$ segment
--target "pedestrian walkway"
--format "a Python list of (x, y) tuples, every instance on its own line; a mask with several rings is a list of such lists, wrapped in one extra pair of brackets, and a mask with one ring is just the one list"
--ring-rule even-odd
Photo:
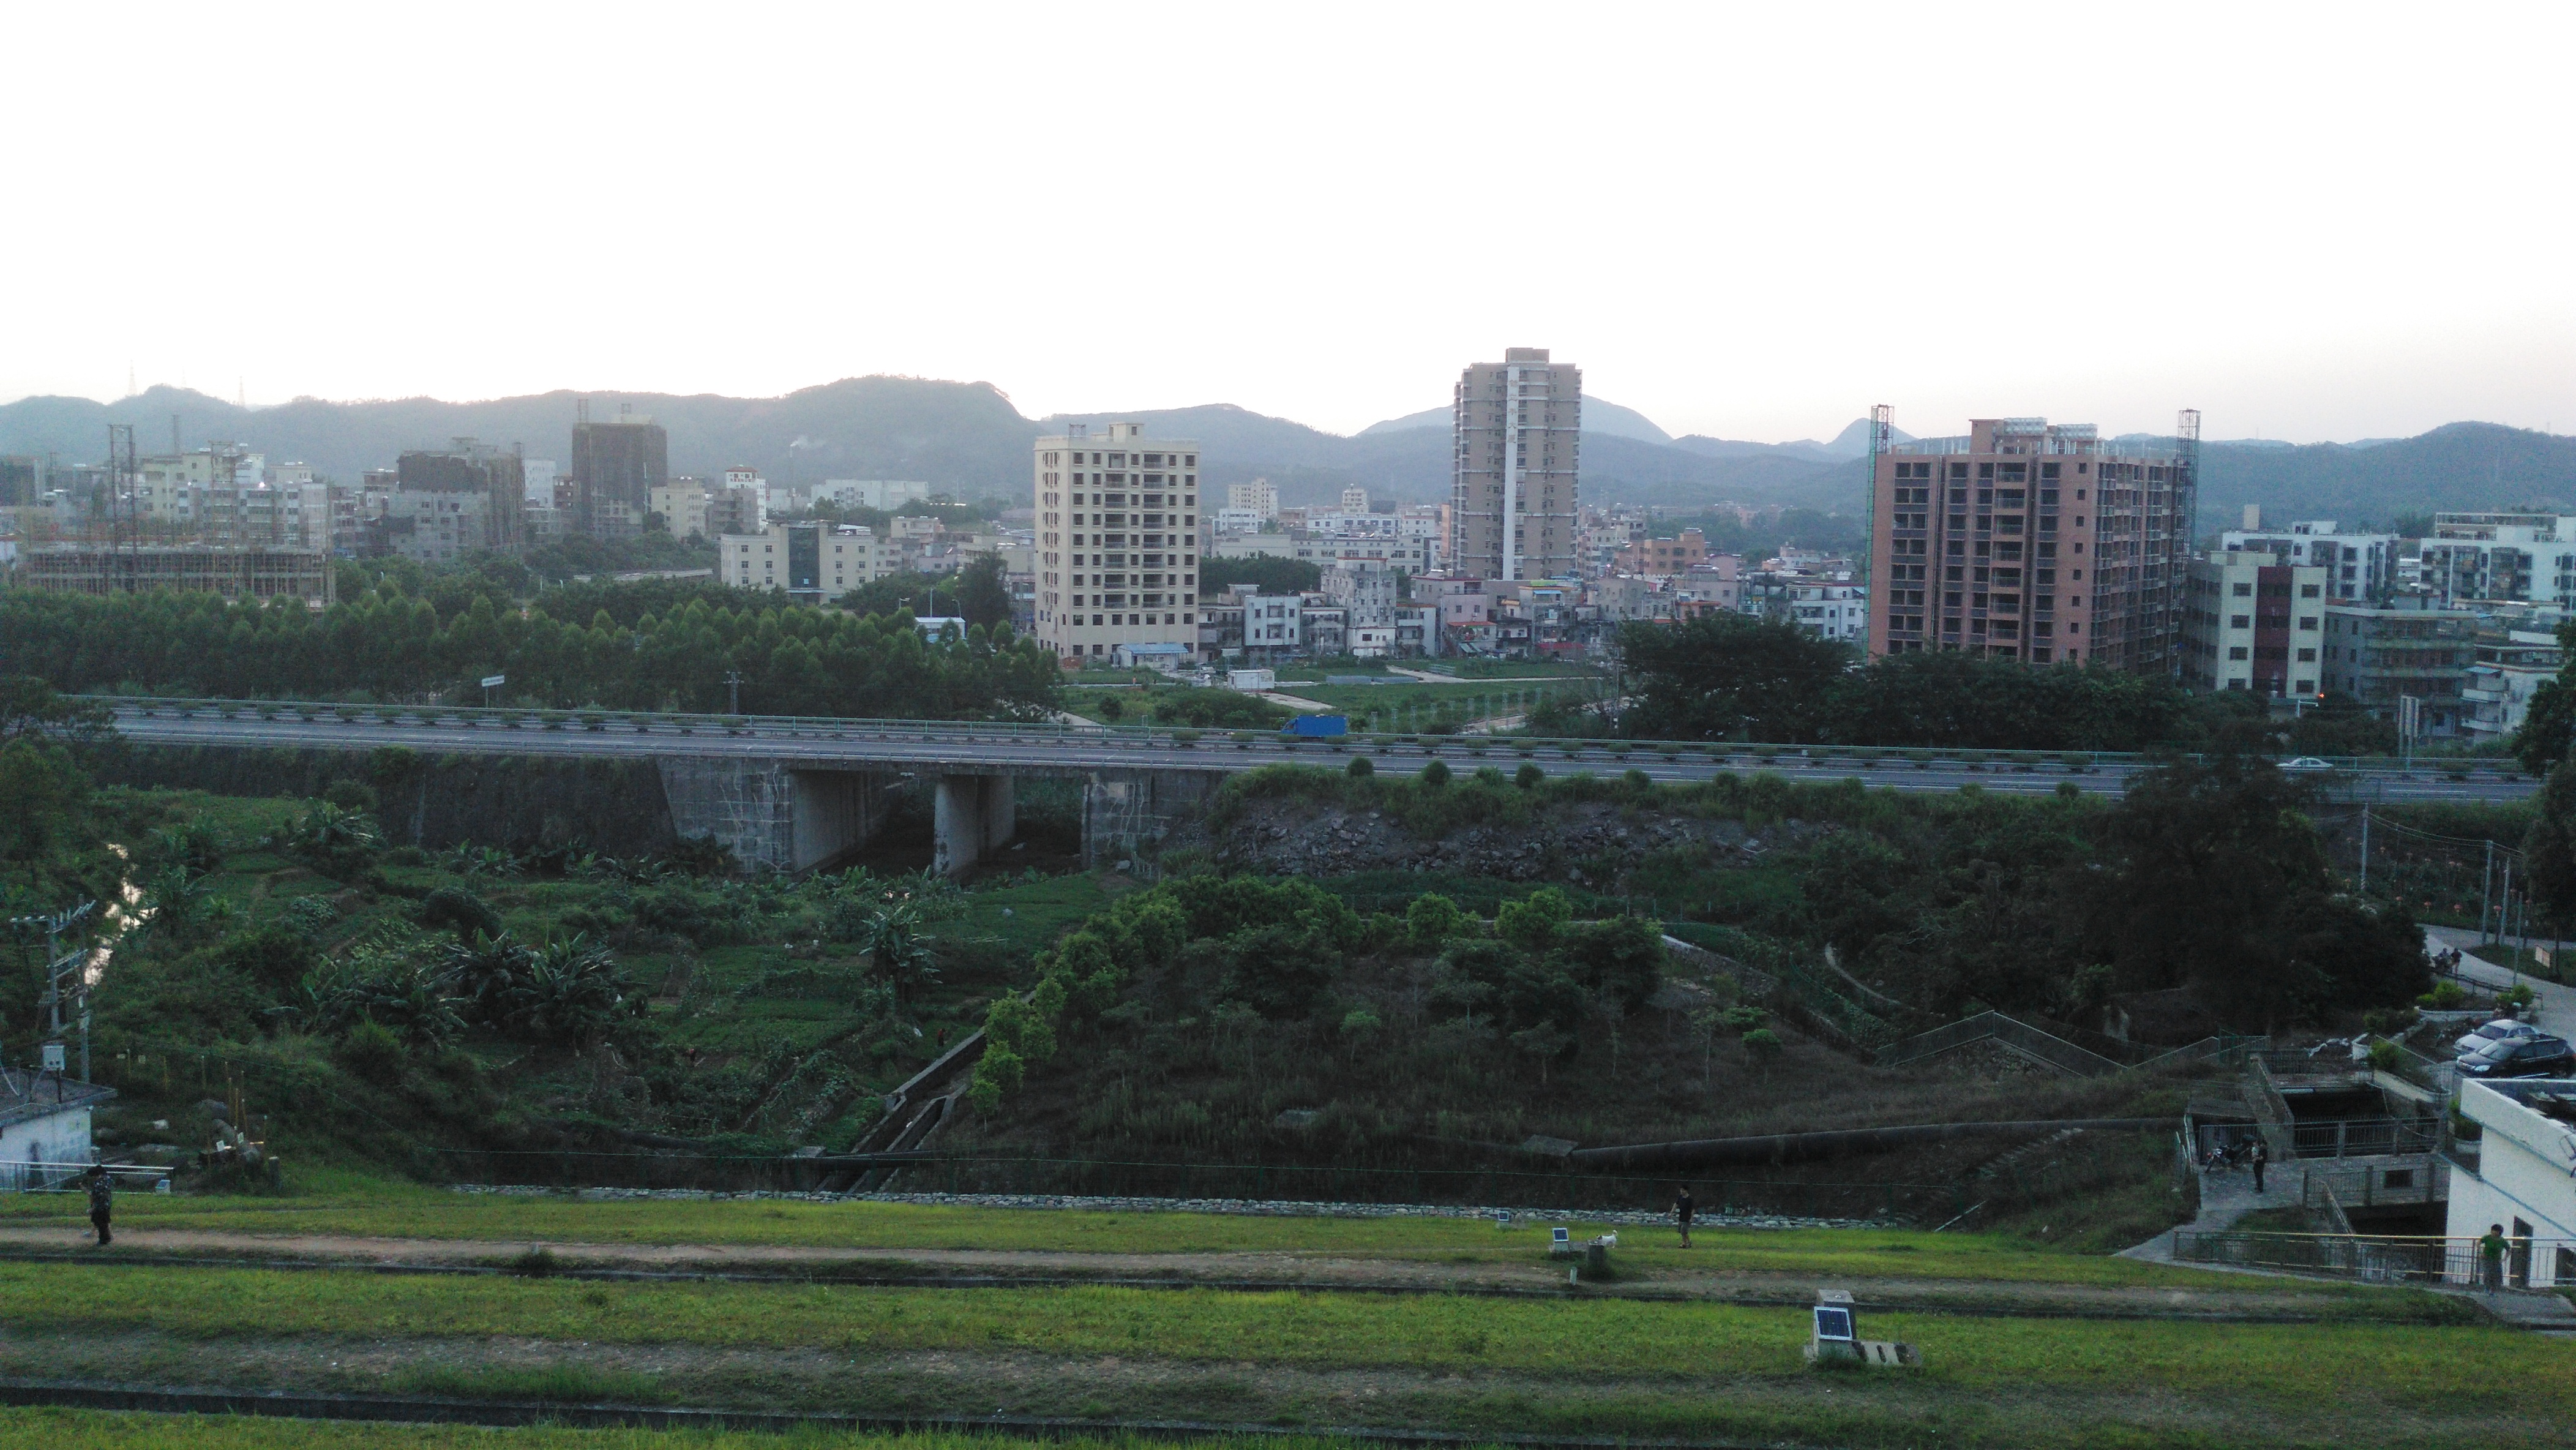
[(2117, 1256), (2147, 1262), (2174, 1263), (2175, 1235), (2180, 1232), (2218, 1232), (2233, 1228), (2242, 1218), (2258, 1210), (2298, 1206), (2303, 1202), (2296, 1169), (2274, 1164), (2267, 1166), (2265, 1192), (2256, 1194), (2251, 1167), (2214, 1170), (2195, 1168), (2201, 1187), (2198, 1216), (2191, 1222), (2166, 1231), (2141, 1244), (2119, 1252)]

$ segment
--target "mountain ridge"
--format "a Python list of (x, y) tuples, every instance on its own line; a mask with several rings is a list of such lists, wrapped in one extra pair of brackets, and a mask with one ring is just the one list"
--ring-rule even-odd
[[(562, 391), (459, 403), (423, 397), (335, 402), (310, 397), (256, 410), (166, 385), (114, 403), (43, 395), (0, 406), (0, 454), (50, 454), (72, 463), (102, 457), (106, 423), (134, 423), (144, 453), (166, 449), (174, 412), (187, 447), (226, 438), (347, 480), (392, 463), (398, 452), (470, 436), (564, 462), (577, 399), (589, 398), (594, 417), (614, 417), (621, 405), (655, 417), (670, 431), (673, 471), (704, 475), (745, 463), (782, 482), (839, 477), (923, 478), (962, 497), (1019, 497), (1028, 487), (1032, 441), (1071, 422), (1135, 421), (1151, 432), (1198, 439), (1211, 485), (1270, 477), (1290, 504), (1329, 503), (1343, 487), (1364, 486), (1381, 500), (1438, 501), (1449, 492), (1450, 442), (1441, 426), (1373, 427), (1347, 437), (1231, 404), (1025, 417), (994, 384), (882, 376), (841, 379), (770, 398)], [(2299, 445), (2248, 439), (2204, 445), (2202, 528), (2230, 527), (2247, 501), (2278, 519), (2325, 517), (2390, 526), (2398, 517), (2447, 510), (2569, 505), (2576, 500), (2576, 439), (2480, 422), (2453, 422), (2411, 438)], [(1830, 441), (1759, 444), (1689, 435), (1665, 442), (1588, 428), (1582, 438), (1586, 498), (1699, 509), (1718, 503), (1860, 511), (1867, 423), (1857, 420)]]

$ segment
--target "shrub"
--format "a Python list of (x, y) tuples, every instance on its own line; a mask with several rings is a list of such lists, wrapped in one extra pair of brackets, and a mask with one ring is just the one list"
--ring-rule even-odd
[(1623, 781), (1632, 790), (1640, 794), (1651, 792), (1654, 782), (1645, 770), (1637, 768), (1631, 768), (1623, 773)]
[(383, 1086), (398, 1080), (406, 1062), (403, 1041), (395, 1032), (369, 1018), (362, 1018), (347, 1030), (332, 1048), (333, 1059), (359, 1079)]
[(272, 1000), (287, 996), (320, 962), (320, 953), (307, 935), (279, 923), (234, 934), (214, 950), (214, 962), (258, 984)]
[(1353, 757), (1345, 767), (1346, 774), (1355, 779), (1367, 778), (1374, 774), (1373, 762), (1369, 757), (1363, 755)]
[(422, 902), (419, 915), (422, 925), (430, 929), (453, 929), (461, 940), (469, 940), (476, 935), (500, 936), (504, 924), (498, 911), (473, 892), (462, 887), (443, 886), (432, 891)]
[(1784, 1048), (1784, 1042), (1770, 1028), (1755, 1028), (1743, 1035), (1742, 1041), (1747, 1053), (1758, 1061), (1765, 1063), (1777, 1058)]
[(1572, 916), (1572, 905), (1562, 890), (1546, 886), (1520, 901), (1503, 903), (1496, 914), (1496, 932), (1502, 939), (1526, 950), (1543, 950), (1552, 945)]
[(344, 778), (331, 781), (323, 793), (323, 800), (345, 811), (371, 813), (378, 809), (380, 803), (377, 791), (364, 783), (353, 779)]
[(1514, 775), (1513, 783), (1523, 790), (1533, 790), (1544, 784), (1546, 777), (1545, 772), (1534, 763), (1524, 763)]
[(1425, 765), (1417, 778), (1426, 786), (1437, 787), (1445, 786), (1451, 777), (1451, 770), (1445, 762), (1435, 758)]
[(1467, 920), (1465, 914), (1449, 897), (1436, 893), (1426, 893), (1410, 901), (1405, 913), (1406, 935), (1415, 950), (1434, 951), (1449, 938), (1460, 934)]

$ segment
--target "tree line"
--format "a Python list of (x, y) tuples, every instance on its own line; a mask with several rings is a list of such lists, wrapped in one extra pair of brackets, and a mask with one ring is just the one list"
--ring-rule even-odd
[(228, 697), (481, 702), (480, 678), (506, 674), (505, 701), (561, 708), (728, 710), (738, 675), (740, 708), (747, 713), (909, 718), (1042, 718), (1058, 702), (1058, 667), (1051, 653), (1000, 624), (927, 640), (909, 615), (863, 616), (839, 610), (766, 602), (732, 591), (639, 590), (662, 608), (612, 609), (620, 585), (547, 596), (524, 608), (481, 594), (446, 613), (428, 599), (408, 596), (392, 579), (317, 614), (298, 601), (230, 602), (212, 594), (163, 592), (100, 596), (0, 590), (0, 658), (66, 692), (126, 691)]
[[(2267, 701), (2244, 691), (2195, 696), (2175, 683), (2096, 665), (2030, 665), (1953, 651), (1892, 655), (1861, 663), (1852, 647), (1786, 623), (1730, 613), (1704, 615), (1679, 624), (1636, 622), (1622, 626), (1616, 641), (1629, 703), (1603, 725), (1633, 738), (1739, 740), (1787, 744), (2137, 752), (2166, 747), (2350, 755), (2395, 753), (2394, 728), (2346, 698), (2332, 696), (2291, 723), (2270, 721)], [(1547, 728), (1582, 725), (1580, 720), (1549, 719)]]

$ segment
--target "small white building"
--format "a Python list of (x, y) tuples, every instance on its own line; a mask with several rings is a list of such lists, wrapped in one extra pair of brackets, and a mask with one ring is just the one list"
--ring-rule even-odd
[(54, 1075), (9, 1068), (0, 1071), (0, 1191), (57, 1186), (97, 1161), (92, 1136), (92, 1112), (117, 1096), (113, 1089)]
[(1264, 692), (1276, 689), (1276, 675), (1274, 670), (1266, 668), (1230, 669), (1227, 673), (1228, 687), (1239, 691), (1252, 692)]
[(2511, 1242), (2506, 1269), (2511, 1286), (2536, 1288), (2576, 1285), (2576, 1081), (2541, 1079), (2463, 1082), (2458, 1110), (2482, 1129), (2475, 1172), (2455, 1163), (2451, 1174), (2446, 1235), (2456, 1241), (2478, 1237), (2500, 1224)]

